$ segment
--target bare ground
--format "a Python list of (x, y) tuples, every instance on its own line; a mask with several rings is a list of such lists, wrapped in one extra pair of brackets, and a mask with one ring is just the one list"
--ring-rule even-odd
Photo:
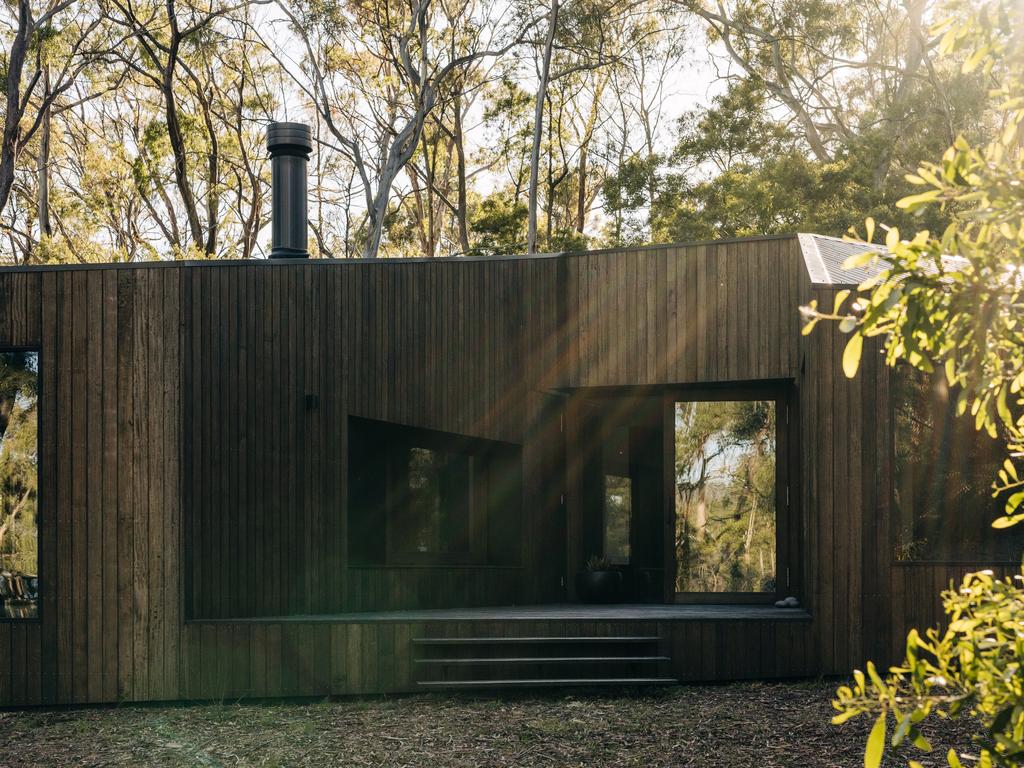
[[(750, 683), (708, 687), (683, 686), (631, 695), (555, 694), (492, 698), (428, 696), (307, 703), (235, 704), (98, 708), (72, 710), (0, 712), (0, 766), (308, 766), (366, 766), (452, 768), (515, 766), (637, 766), (682, 766), (716, 768), (857, 768), (863, 765), (863, 745), (871, 723), (857, 719), (839, 728), (829, 724), (834, 682), (764, 684)], [(927, 766), (945, 766), (943, 755), (948, 747), (969, 750), (970, 722), (929, 729), (936, 751), (923, 757), (906, 752), (886, 765), (904, 765), (911, 755)]]

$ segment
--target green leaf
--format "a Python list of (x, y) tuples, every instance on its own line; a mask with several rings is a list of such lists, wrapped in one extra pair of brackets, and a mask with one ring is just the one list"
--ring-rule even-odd
[(997, 412), (1004, 424), (1009, 425), (1013, 425), (1013, 418), (1007, 403), (1007, 388), (1004, 386), (999, 389), (996, 401), (997, 403)]
[(911, 717), (909, 713), (900, 719), (894, 731), (891, 741), (892, 747), (898, 747), (903, 741), (911, 727)]
[[(1003, 529), (1011, 527), (1024, 520), (1024, 514), (1016, 514), (999, 517), (995, 519), (992, 523), (991, 527), (997, 529)], [(1024, 492), (1013, 495), (1007, 503), (1008, 509), (1015, 496), (1019, 496), (1024, 497)], [(1021, 499), (1017, 499), (1014, 509), (1020, 504)]]
[(860, 713), (854, 709), (850, 709), (836, 715), (831, 720), (832, 725), (841, 725)]
[(884, 713), (879, 716), (871, 730), (867, 743), (864, 758), (864, 764), (865, 768), (877, 768), (880, 766), (884, 749), (886, 733), (886, 715)]
[(950, 749), (947, 754), (947, 761), (950, 767), (951, 768), (962, 768), (962, 764), (958, 757), (953, 749)]
[(850, 339), (845, 347), (842, 360), (842, 364), (845, 375), (849, 378), (853, 378), (856, 374), (858, 370), (863, 348), (863, 337), (859, 334), (855, 334)]
[(934, 201), (942, 194), (942, 190), (934, 189), (926, 192), (905, 197), (896, 202), (896, 207), (903, 209), (911, 209)]
[(956, 376), (956, 369), (955, 360), (951, 357), (946, 359), (944, 366), (947, 382), (950, 385), (954, 384)]
[(913, 738), (913, 744), (922, 751), (929, 752), (933, 749), (931, 743), (925, 738), (923, 734), (917, 731)]
[(851, 292), (849, 289), (845, 289), (838, 292), (835, 297), (833, 309), (833, 314), (838, 314), (842, 304), (847, 299)]
[(1014, 492), (1008, 499), (1005, 506), (1005, 510), (1007, 514), (1011, 514), (1024, 503), (1024, 491)]
[(856, 254), (845, 259), (842, 263), (842, 268), (848, 270), (866, 266), (872, 262), (877, 255), (877, 251), (868, 250), (861, 253)]

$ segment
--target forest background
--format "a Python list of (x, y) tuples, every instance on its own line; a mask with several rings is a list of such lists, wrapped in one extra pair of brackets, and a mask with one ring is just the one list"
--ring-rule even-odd
[[(840, 235), (870, 214), (901, 225), (894, 203), (910, 191), (904, 176), (924, 158), (939, 156), (960, 133), (979, 143), (997, 129), (982, 72), (964, 74), (956, 57), (939, 57), (931, 25), (954, 7), (926, 0), (399, 0), (8, 0), (0, 8), (0, 78), (7, 90), (0, 104), (0, 260), (17, 263), (264, 257), (269, 249), (269, 167), (263, 142), (267, 122), (284, 119), (311, 123), (316, 147), (310, 161), (311, 252), (319, 258), (445, 256), (540, 252), (801, 231)], [(917, 221), (915, 226), (939, 228), (943, 221)]]

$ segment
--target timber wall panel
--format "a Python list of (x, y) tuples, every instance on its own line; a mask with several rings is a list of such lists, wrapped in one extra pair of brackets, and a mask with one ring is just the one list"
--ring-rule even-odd
[[(188, 403), (183, 421), (185, 533), (193, 554), (185, 571), (189, 615), (200, 619), (280, 615), (343, 610), (376, 591), (347, 589), (344, 527), (347, 419), (353, 415), (525, 444), (527, 435), (552, 439), (540, 422), (548, 398), (527, 375), (557, 382), (557, 261), (505, 261), (483, 262), (269, 265), (192, 270), (183, 289), (183, 343), (193, 362), (181, 370)], [(515, 597), (505, 586), (466, 597), (469, 605)], [(466, 579), (476, 590), (498, 582), (481, 569), (480, 579)], [(524, 446), (524, 462), (530, 464), (540, 444)], [(254, 272), (251, 296), (248, 280), (237, 278), (239, 270)], [(549, 493), (538, 486), (526, 488), (528, 494)], [(523, 509), (536, 509), (527, 497)]]
[(177, 270), (85, 270), (0, 273), (0, 345), (41, 347), (40, 466), (40, 513), (41, 619), (37, 622), (0, 624), (0, 648), (7, 644), (0, 680), (1, 701), (19, 705), (175, 697), (178, 693), (176, 671), (164, 668), (164, 660), (177, 645), (179, 589), (173, 574), (180, 548), (166, 545), (161, 526), (178, 526), (179, 405), (176, 398), (178, 374)]
[(587, 386), (723, 382), (795, 378), (799, 338), (798, 291), (778, 287), (786, 278), (796, 282), (799, 256), (795, 240), (751, 241), (591, 253), (567, 259), (569, 276), (570, 327), (576, 326), (578, 372), (568, 371), (565, 384)]
[[(949, 573), (906, 565), (871, 576), (886, 559), (871, 511), (886, 504), (877, 477), (886, 471), (877, 400), (887, 392), (869, 360), (859, 381), (846, 382), (839, 367), (843, 339), (825, 327), (802, 339), (796, 306), (814, 296), (824, 303), (831, 292), (809, 286), (794, 238), (603, 252), (551, 259), (402, 263), (225, 264), (0, 272), (0, 344), (42, 346), (41, 529), (43, 609), (40, 623), (0, 624), (0, 703), (100, 701), (409, 689), (409, 639), (436, 632), (578, 632), (578, 622), (398, 624), (187, 623), (188, 616), (274, 615), (339, 611), (393, 591), (401, 601), (421, 600), (418, 590), (453, 590), (458, 578), (438, 572), (425, 580), (346, 568), (347, 418), (354, 415), (522, 443), (524, 470), (524, 530), (532, 533), (513, 587), (499, 572), (463, 579), (466, 601), (491, 601), (564, 600), (566, 509), (560, 504), (564, 485), (546, 469), (564, 465), (565, 437), (560, 427), (565, 387), (792, 379), (799, 394), (801, 578), (814, 621), (774, 626), (685, 621), (660, 624), (682, 680), (847, 671), (871, 650), (861, 638), (900, 624)], [(605, 622), (593, 631), (634, 632), (644, 627)], [(891, 612), (872, 610), (879, 599), (888, 599)]]

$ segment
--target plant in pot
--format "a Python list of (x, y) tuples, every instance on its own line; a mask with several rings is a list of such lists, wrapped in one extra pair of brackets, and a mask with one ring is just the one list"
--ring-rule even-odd
[(588, 559), (583, 570), (576, 574), (576, 588), (578, 599), (585, 603), (614, 603), (620, 599), (622, 584), (622, 573), (608, 559), (594, 555)]

